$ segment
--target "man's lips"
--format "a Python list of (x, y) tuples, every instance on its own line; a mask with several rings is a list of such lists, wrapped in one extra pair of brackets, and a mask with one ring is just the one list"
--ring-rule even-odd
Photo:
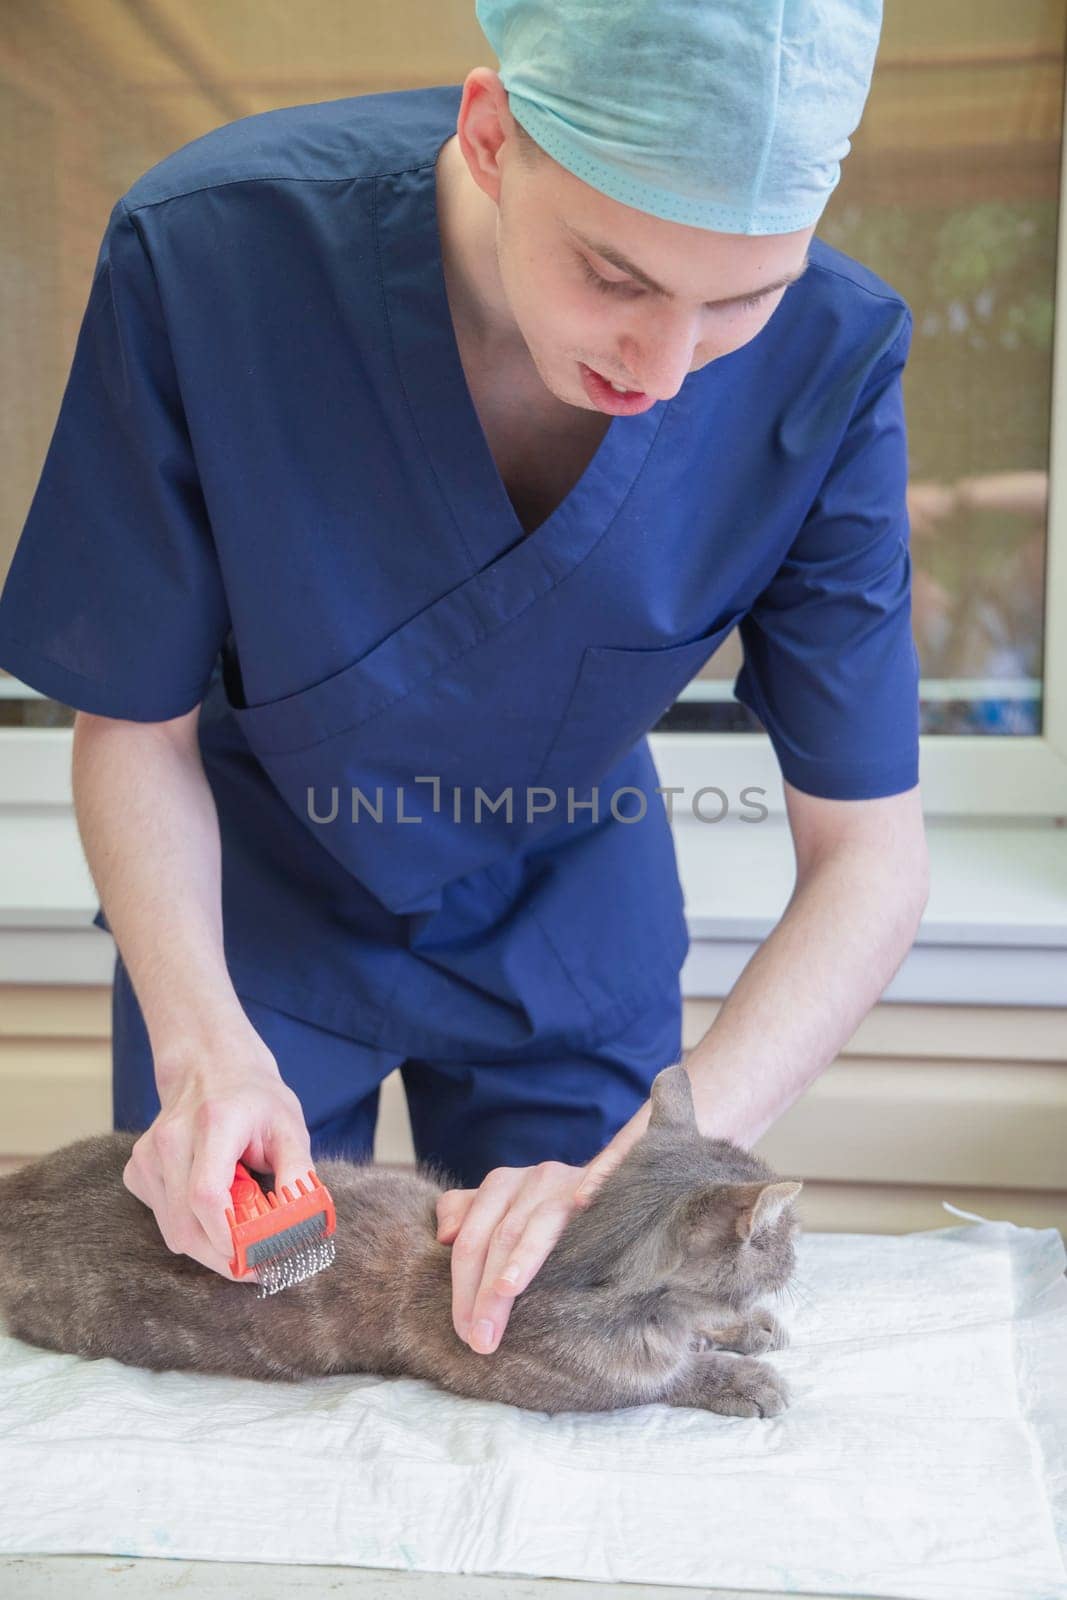
[(634, 395), (643, 393), (643, 392), (620, 380), (616, 380), (596, 369), (589, 368), (593, 371), (606, 382), (617, 385), (620, 390), (627, 394)]
[(635, 415), (651, 408), (655, 403), (654, 399), (643, 391), (620, 392), (613, 388), (609, 380), (585, 363), (579, 362), (579, 370), (586, 393), (599, 410), (618, 416)]

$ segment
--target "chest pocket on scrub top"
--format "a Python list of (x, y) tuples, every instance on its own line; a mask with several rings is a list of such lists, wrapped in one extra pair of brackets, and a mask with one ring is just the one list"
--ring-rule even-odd
[(535, 782), (556, 791), (561, 804), (569, 785), (578, 790), (594, 783), (613, 767), (661, 718), (746, 613), (742, 610), (735, 613), (711, 632), (679, 645), (649, 648), (589, 646), (584, 651), (572, 696), (560, 727)]
[[(485, 865), (523, 840), (521, 791), (514, 819), (492, 810), (471, 821), (471, 795), (476, 785), (492, 794), (530, 784), (557, 732), (570, 689), (553, 660), (554, 640), (530, 608), (530, 574), (508, 585), (519, 564), (513, 553), (429, 605), (368, 651), (331, 676), (278, 700), (244, 707), (230, 700), (233, 717), (277, 790), (322, 845), (394, 912), (421, 910), (441, 884)], [(380, 821), (364, 812), (353, 822), (349, 794), (356, 787), (382, 805)], [(544, 590), (552, 586), (552, 573), (533, 564), (533, 551), (523, 558)], [(437, 777), (443, 802), (438, 809), (432, 787), (415, 781), (418, 775)], [(515, 648), (515, 629), (520, 618), (527, 618), (526, 648)], [(453, 817), (448, 796), (461, 791), (462, 822)], [(308, 791), (314, 791), (316, 817), (308, 819)], [(231, 694), (239, 694), (236, 672), (227, 676)], [(328, 815), (336, 793), (336, 816)]]

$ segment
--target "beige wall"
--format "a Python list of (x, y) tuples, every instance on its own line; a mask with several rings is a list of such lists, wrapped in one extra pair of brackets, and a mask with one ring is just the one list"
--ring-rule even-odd
[[(1005, 1218), (1022, 1226), (1057, 1227), (1067, 1235), (1067, 1010), (898, 1004), (875, 1006), (839, 1057), (809, 1091), (766, 1132), (755, 1148), (783, 1175), (804, 1180), (799, 1210), (807, 1231), (898, 1232), (953, 1226), (958, 1220), (941, 1208), (942, 1199), (990, 1218)], [(0, 988), (0, 1167), (110, 1128), (110, 989), (28, 986)], [(413, 1153), (401, 1079), (395, 1071), (383, 1084), (375, 1160), (410, 1163)], [(691, 1048), (712, 1023), (719, 1001), (686, 1003), (684, 1043)]]

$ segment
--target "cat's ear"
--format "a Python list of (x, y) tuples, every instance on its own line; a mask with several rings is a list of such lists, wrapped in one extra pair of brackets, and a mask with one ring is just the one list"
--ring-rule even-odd
[(730, 1192), (738, 1208), (735, 1222), (737, 1238), (743, 1242), (760, 1230), (769, 1226), (776, 1220), (786, 1204), (799, 1194), (804, 1184), (795, 1179), (730, 1185)]
[(660, 1071), (653, 1080), (650, 1092), (650, 1106), (649, 1129), (674, 1127), (695, 1130), (697, 1126), (690, 1079), (684, 1065), (674, 1064)]

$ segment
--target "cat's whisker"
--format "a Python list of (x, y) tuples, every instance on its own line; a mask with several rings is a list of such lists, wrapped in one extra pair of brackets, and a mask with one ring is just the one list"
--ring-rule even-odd
[(789, 1292), (794, 1298), (796, 1304), (806, 1307), (814, 1305), (815, 1299), (810, 1289), (801, 1282), (792, 1279), (787, 1285)]
[(802, 1310), (806, 1309), (814, 1304), (814, 1298), (806, 1287), (801, 1283), (795, 1280), (786, 1280), (775, 1293), (779, 1297), (788, 1301), (793, 1310)]

